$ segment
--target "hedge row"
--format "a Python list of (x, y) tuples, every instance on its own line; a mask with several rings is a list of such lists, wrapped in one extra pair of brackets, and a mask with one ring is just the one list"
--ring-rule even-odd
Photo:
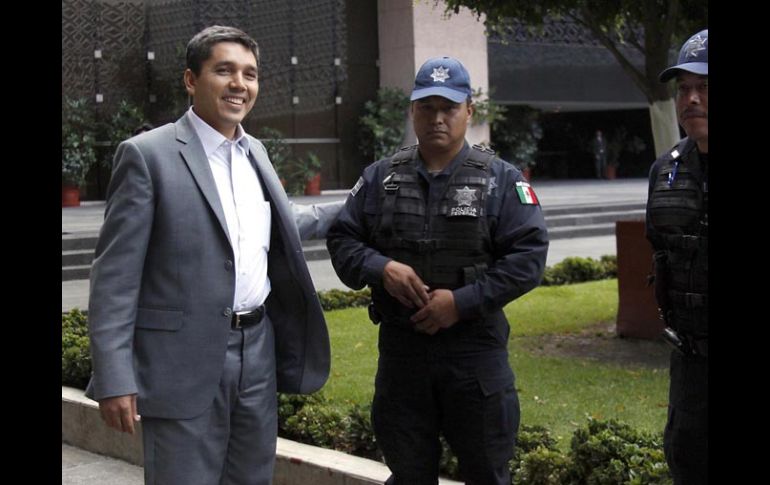
[[(513, 485), (630, 485), (653, 484), (668, 485), (672, 483), (662, 449), (662, 435), (633, 430), (629, 425), (613, 420), (598, 420), (588, 417), (587, 423), (573, 433), (569, 452), (563, 453), (557, 449), (556, 441), (545, 427), (521, 425), (513, 458), (509, 463)], [(317, 446), (335, 449), (359, 456), (382, 461), (382, 455), (376, 444), (369, 417), (371, 407), (367, 405), (353, 404), (343, 407), (330, 404), (321, 392), (309, 396), (279, 395), (279, 436)], [(460, 479), (457, 461), (442, 438), (443, 450), (440, 463), (441, 474), (450, 478)]]
[(90, 341), (88, 335), (87, 316), (78, 309), (74, 309), (69, 312), (62, 314), (62, 385), (85, 389), (88, 383), (91, 373)]
[(592, 281), (617, 277), (617, 257), (614, 255), (603, 255), (598, 261), (589, 257), (569, 257), (554, 265), (546, 268), (541, 285), (546, 286), (550, 286)]

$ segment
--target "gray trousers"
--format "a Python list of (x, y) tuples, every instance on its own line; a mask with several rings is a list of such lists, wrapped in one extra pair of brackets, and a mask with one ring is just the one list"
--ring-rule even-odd
[(230, 331), (224, 369), (219, 388), (211, 407), (200, 416), (185, 420), (142, 418), (146, 485), (268, 485), (272, 482), (277, 436), (277, 405), (273, 325), (266, 315), (259, 324)]

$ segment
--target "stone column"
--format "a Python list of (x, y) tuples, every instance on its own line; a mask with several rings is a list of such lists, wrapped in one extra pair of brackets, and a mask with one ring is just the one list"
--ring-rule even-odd
[[(444, 3), (434, 4), (433, 0), (378, 0), (378, 19), (380, 87), (397, 87), (410, 95), (417, 69), (429, 58), (445, 55), (454, 57), (461, 61), (469, 72), (473, 89), (482, 88), (485, 96), (488, 92), (487, 40), (482, 16), (479, 20), (470, 10), (463, 8), (458, 15), (444, 16)], [(490, 132), (488, 124), (472, 125), (465, 136), (471, 144), (478, 143), (490, 144)], [(405, 145), (416, 143), (411, 120), (406, 120), (407, 125)]]

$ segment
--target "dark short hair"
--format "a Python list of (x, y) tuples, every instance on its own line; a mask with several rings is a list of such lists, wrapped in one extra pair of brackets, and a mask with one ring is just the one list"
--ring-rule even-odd
[(259, 50), (257, 42), (247, 34), (241, 30), (234, 27), (215, 25), (206, 28), (195, 35), (188, 43), (186, 53), (186, 67), (190, 69), (196, 76), (199, 75), (202, 65), (211, 55), (211, 50), (214, 45), (221, 42), (234, 42), (242, 45), (251, 51), (255, 57), (258, 68), (259, 64)]

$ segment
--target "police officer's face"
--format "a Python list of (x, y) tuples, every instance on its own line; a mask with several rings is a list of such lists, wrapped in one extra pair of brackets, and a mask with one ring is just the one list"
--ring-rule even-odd
[(194, 74), (190, 69), (185, 70), (184, 78), (187, 91), (193, 98), (193, 108), (196, 114), (208, 124), (228, 138), (232, 139), (237, 126), (254, 106), (259, 88), (256, 59), (253, 52), (238, 42), (219, 42), (212, 47), (210, 57), (202, 63), (199, 75)]
[(411, 109), (415, 133), (418, 139), (420, 147), (424, 149), (433, 149), (440, 152), (453, 150), (461, 147), (464, 141), (467, 128), (474, 108), (465, 101), (461, 103), (456, 103), (446, 98), (439, 96), (431, 96), (412, 102)]
[(681, 72), (676, 79), (677, 92), (676, 97), (676, 106), (678, 121), (690, 138), (697, 142), (708, 142), (708, 76), (704, 76), (686, 72)]

